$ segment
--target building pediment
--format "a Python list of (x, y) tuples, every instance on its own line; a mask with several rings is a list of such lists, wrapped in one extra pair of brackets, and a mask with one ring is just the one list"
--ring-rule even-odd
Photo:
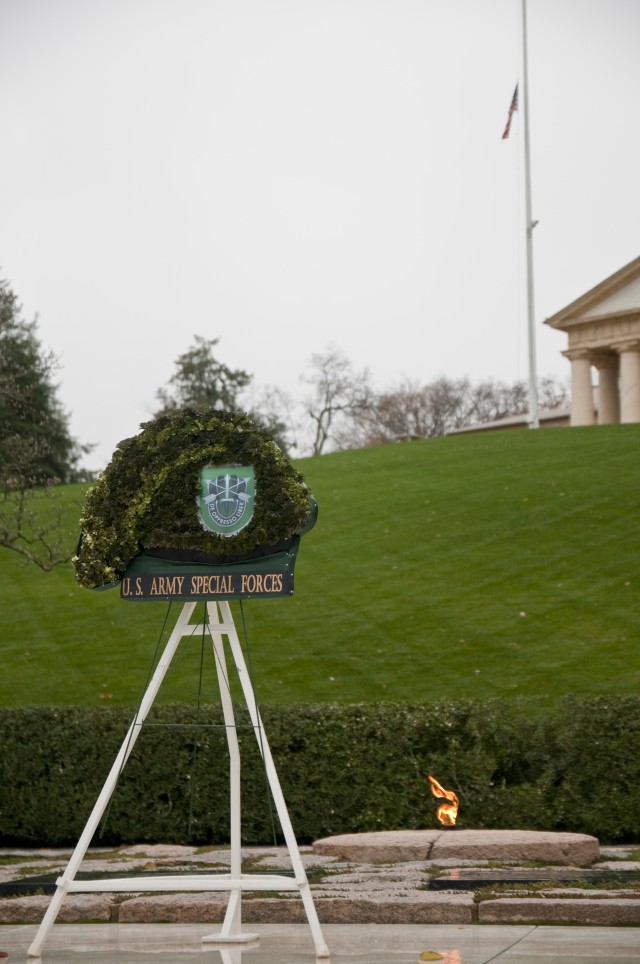
[(556, 329), (567, 331), (581, 325), (591, 325), (595, 322), (621, 319), (634, 315), (640, 316), (640, 256), (552, 316), (546, 319), (544, 323)]
[[(550, 326), (567, 333), (568, 347), (563, 353), (571, 362), (571, 426), (640, 422), (640, 258), (637, 258), (544, 322)], [(598, 403), (596, 408), (592, 368), (598, 369)]]

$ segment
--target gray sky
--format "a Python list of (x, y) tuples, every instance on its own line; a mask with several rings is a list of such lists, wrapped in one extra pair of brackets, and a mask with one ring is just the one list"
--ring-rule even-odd
[[(301, 398), (311, 353), (336, 343), (384, 389), (406, 377), (425, 382), (439, 375), (527, 379), (520, 116), (516, 114), (509, 140), (500, 139), (520, 67), (520, 1), (506, 0), (0, 0), (0, 273), (20, 296), (27, 319), (39, 314), (39, 336), (61, 358), (60, 395), (78, 439), (98, 443), (89, 464), (102, 468), (118, 440), (132, 434), (154, 409), (156, 393), (196, 334), (219, 338), (218, 358), (253, 373), (255, 386), (276, 385)], [(640, 134), (638, 128), (640, 4), (637, 0), (528, 0), (533, 214), (536, 219), (534, 258), (538, 373), (568, 377), (564, 338), (540, 322), (640, 254)]]

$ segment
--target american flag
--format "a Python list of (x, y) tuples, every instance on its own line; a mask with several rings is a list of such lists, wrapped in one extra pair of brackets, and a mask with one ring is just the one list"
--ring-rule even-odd
[(516, 85), (509, 108), (507, 122), (501, 139), (508, 139), (513, 114), (518, 108), (518, 85)]

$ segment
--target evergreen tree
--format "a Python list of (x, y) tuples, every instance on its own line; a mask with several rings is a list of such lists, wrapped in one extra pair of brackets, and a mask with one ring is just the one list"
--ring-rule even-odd
[(264, 399), (259, 408), (246, 409), (241, 401), (242, 391), (252, 383), (252, 375), (241, 369), (233, 370), (215, 358), (213, 351), (219, 339), (206, 339), (195, 334), (193, 346), (176, 359), (174, 373), (169, 380), (169, 388), (159, 388), (156, 395), (161, 405), (155, 416), (168, 414), (182, 408), (203, 409), (211, 408), (232, 412), (244, 409), (265, 428), (284, 453), (287, 453), (287, 427), (280, 414), (274, 408), (273, 398)]
[(42, 348), (36, 334), (36, 322), (25, 323), (16, 296), (6, 281), (0, 280), (0, 546), (15, 552), (46, 571), (71, 559), (73, 541), (64, 528), (61, 504), (52, 499), (55, 483), (79, 480), (78, 461), (88, 447), (81, 447), (70, 435), (67, 417), (60, 404), (52, 377), (56, 367), (55, 357)]
[(35, 321), (29, 323), (24, 320), (16, 295), (5, 281), (0, 280), (0, 480), (3, 486), (27, 488), (44, 484), (73, 481), (77, 476), (79, 460), (83, 450), (70, 435), (67, 417), (56, 395), (57, 388), (51, 379), (56, 363), (53, 355), (43, 349), (37, 337)]
[(157, 397), (163, 406), (155, 415), (166, 414), (179, 408), (188, 407), (194, 408), (203, 407), (229, 411), (237, 410), (239, 393), (251, 382), (251, 375), (242, 370), (232, 370), (214, 358), (213, 349), (218, 343), (218, 339), (206, 339), (198, 335), (194, 337), (195, 344), (176, 359), (175, 366), (176, 370), (168, 382), (172, 390), (162, 388), (158, 390)]

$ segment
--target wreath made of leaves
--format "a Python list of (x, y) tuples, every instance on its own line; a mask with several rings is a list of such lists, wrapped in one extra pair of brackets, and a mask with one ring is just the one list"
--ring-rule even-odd
[[(108, 586), (121, 580), (130, 561), (146, 549), (161, 556), (163, 550), (185, 554), (196, 553), (198, 558), (221, 563), (249, 557), (257, 550), (275, 546), (303, 531), (315, 502), (301, 474), (296, 471), (265, 429), (256, 420), (241, 412), (181, 409), (142, 424), (140, 433), (119, 443), (109, 464), (88, 491), (80, 521), (81, 537), (73, 562), (77, 581), (87, 589)], [(200, 469), (207, 465), (253, 466), (257, 484), (253, 517), (246, 527), (230, 538), (203, 529), (198, 517), (197, 503), (200, 487)]]

